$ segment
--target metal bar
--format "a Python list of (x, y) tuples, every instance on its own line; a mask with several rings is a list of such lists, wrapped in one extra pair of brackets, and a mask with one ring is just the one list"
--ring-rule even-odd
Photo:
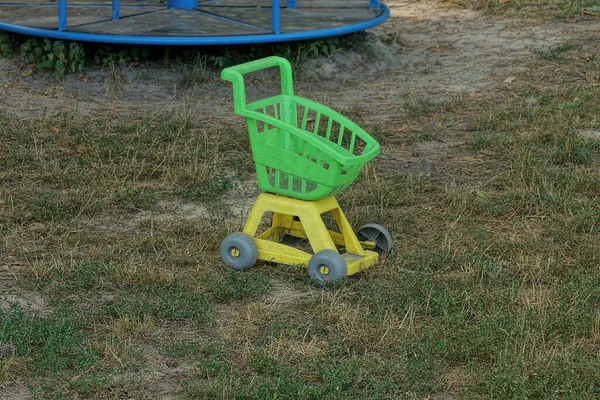
[[(56, 8), (56, 3), (41, 4), (27, 3), (0, 3), (0, 7), (11, 7), (15, 6), (20, 7), (31, 7), (40, 8), (44, 7), (49, 8)], [(70, 3), (68, 8), (107, 8), (110, 6), (107, 4), (88, 4)], [(130, 5), (124, 5), (124, 7), (133, 8), (143, 8), (160, 7), (156, 5), (128, 4)]]
[(167, 8), (172, 9), (185, 9), (190, 10), (199, 8), (198, 7), (198, 0), (167, 0)]
[(63, 31), (67, 29), (67, 1), (65, 0), (59, 0), (58, 15), (58, 29), (59, 31)]
[(293, 9), (297, 8), (297, 0), (287, 0), (286, 7), (290, 9)]
[(119, 19), (120, 4), (120, 0), (112, 0), (112, 20), (115, 21)]
[(274, 34), (280, 34), (280, 4), (279, 0), (272, 0), (272, 30)]
[(369, 9), (372, 10), (380, 10), (381, 8), (380, 0), (370, 0)]

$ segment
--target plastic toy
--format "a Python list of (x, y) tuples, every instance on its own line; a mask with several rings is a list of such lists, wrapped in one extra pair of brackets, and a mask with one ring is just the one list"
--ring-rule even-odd
[[(234, 112), (246, 118), (253, 157), (255, 162), (259, 189), (265, 192), (259, 195), (250, 212), (242, 232), (232, 233), (221, 242), (220, 253), (223, 262), (234, 270), (244, 270), (251, 267), (259, 260), (289, 265), (307, 266), (310, 279), (319, 286), (336, 283), (377, 263), (382, 255), (391, 250), (391, 237), (386, 229), (376, 224), (365, 225), (355, 234), (334, 196), (347, 187), (357, 178), (363, 166), (379, 154), (380, 146), (368, 133), (347, 118), (319, 103), (294, 95), (291, 65), (285, 58), (270, 57), (224, 69), (221, 76), (233, 84)], [(278, 66), (281, 74), (281, 94), (250, 103), (246, 101), (244, 74)], [(273, 213), (271, 226), (262, 233), (258, 233), (262, 217), (269, 212)], [(298, 241), (308, 239), (312, 252), (296, 247)], [(336, 227), (328, 228), (323, 219), (325, 213), (330, 213)]]
[(26, 35), (45, 37), (60, 40), (122, 44), (153, 45), (226, 45), (264, 43), (311, 39), (346, 34), (364, 30), (385, 22), (389, 16), (390, 10), (378, 0), (164, 0), (72, 0), (40, 0), (29, 2), (25, 0), (0, 0), (0, 30)]

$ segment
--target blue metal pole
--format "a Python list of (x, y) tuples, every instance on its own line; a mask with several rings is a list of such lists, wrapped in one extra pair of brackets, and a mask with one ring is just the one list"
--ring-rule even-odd
[(112, 0), (112, 20), (116, 20), (115, 21), (119, 19), (120, 4), (120, 0)]
[(380, 0), (370, 0), (369, 10), (379, 10), (381, 9), (380, 4)]
[(167, 0), (167, 8), (172, 9), (197, 9), (198, 7), (198, 0)]
[(67, 29), (67, 0), (59, 0), (58, 15), (58, 29), (59, 31), (63, 31)]
[(287, 8), (289, 9), (293, 9), (297, 8), (297, 0), (287, 0)]
[(274, 34), (280, 34), (280, 0), (272, 0), (272, 30)]

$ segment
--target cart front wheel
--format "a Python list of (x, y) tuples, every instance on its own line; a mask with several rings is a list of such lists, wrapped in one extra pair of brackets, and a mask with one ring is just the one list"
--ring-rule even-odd
[(372, 223), (371, 224), (367, 224), (358, 229), (357, 234), (357, 238), (361, 241), (371, 241), (375, 243), (375, 250), (378, 254), (380, 258), (385, 254), (389, 253), (391, 249), (392, 245), (392, 241), (390, 233), (382, 226), (378, 224)]
[(342, 283), (345, 279), (347, 275), (347, 266), (342, 256), (334, 250), (326, 249), (318, 252), (311, 257), (308, 264), (308, 274), (315, 285), (319, 287), (325, 287), (331, 285), (337, 285)]
[(241, 232), (236, 232), (229, 235), (221, 242), (220, 249), (220, 255), (222, 260), (226, 265), (234, 270), (239, 271), (248, 269), (254, 265), (258, 258), (258, 250), (253, 238), (246, 234)]

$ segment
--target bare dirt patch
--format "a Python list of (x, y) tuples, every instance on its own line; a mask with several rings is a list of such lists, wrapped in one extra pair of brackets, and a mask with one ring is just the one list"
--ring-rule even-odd
[(271, 282), (273, 287), (271, 293), (265, 300), (270, 306), (275, 308), (280, 307), (285, 307), (285, 305), (293, 304), (297, 304), (310, 299), (313, 295), (310, 290), (306, 290), (302, 291), (297, 289), (292, 288), (283, 281), (272, 279)]
[(52, 308), (48, 306), (44, 297), (38, 292), (31, 290), (25, 290), (18, 287), (17, 282), (20, 275), (27, 269), (26, 262), (19, 261), (12, 256), (8, 256), (3, 259), (0, 258), (0, 307), (5, 310), (9, 310), (16, 305), (24, 310), (41, 315), (48, 315), (52, 312)]

